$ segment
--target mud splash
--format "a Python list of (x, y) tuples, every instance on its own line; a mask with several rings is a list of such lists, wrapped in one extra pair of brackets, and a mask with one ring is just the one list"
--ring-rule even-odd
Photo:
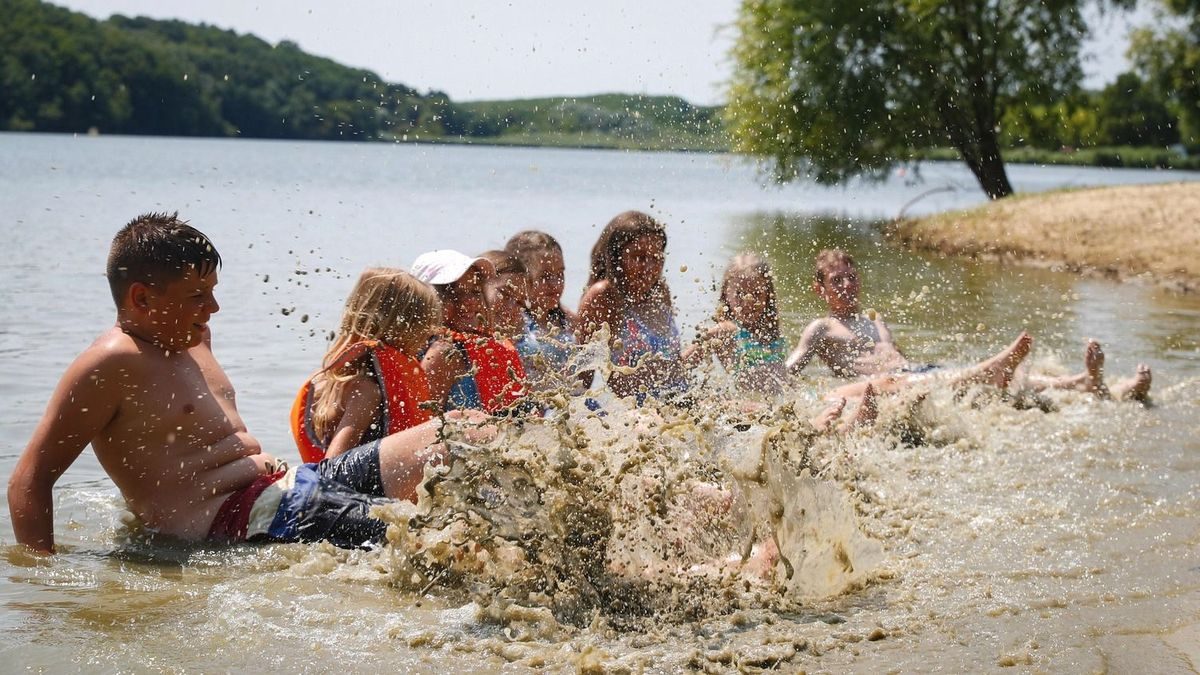
[[(729, 399), (710, 396), (684, 408), (663, 404), (639, 408), (596, 391), (590, 407), (587, 397), (543, 396), (547, 417), (499, 424), (494, 441), (482, 446), (465, 443), (459, 430), (448, 433), (452, 464), (429, 472), (419, 503), (380, 506), (380, 515), (392, 524), (386, 553), (392, 581), (404, 590), (422, 593), (434, 590), (479, 605), (481, 618), (539, 631), (603, 623), (621, 630), (664, 623), (683, 623), (748, 609), (795, 611), (811, 600), (833, 596), (869, 581), (883, 557), (883, 546), (860, 530), (855, 504), (860, 498), (845, 474), (846, 438), (821, 438), (807, 421), (821, 408), (816, 401), (759, 402), (754, 413), (732, 413)], [(586, 367), (603, 365), (584, 354)]]

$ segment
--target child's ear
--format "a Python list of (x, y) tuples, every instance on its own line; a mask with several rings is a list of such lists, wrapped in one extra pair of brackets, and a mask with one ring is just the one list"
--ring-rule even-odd
[(142, 310), (148, 309), (150, 303), (149, 292), (149, 288), (146, 284), (139, 282), (133, 282), (129, 287), (127, 291), (127, 299), (131, 307)]

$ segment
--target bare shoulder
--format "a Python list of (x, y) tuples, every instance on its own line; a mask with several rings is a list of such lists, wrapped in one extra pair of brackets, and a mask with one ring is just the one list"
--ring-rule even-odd
[(99, 336), (75, 358), (65, 374), (64, 379), (73, 374), (79, 374), (90, 377), (94, 380), (100, 375), (113, 375), (120, 374), (124, 380), (135, 376), (144, 369), (143, 363), (156, 357), (146, 353), (145, 348), (118, 328), (114, 327)]
[(612, 324), (617, 315), (620, 306), (615, 289), (608, 280), (601, 280), (589, 287), (581, 300), (576, 327), (582, 342), (590, 339), (601, 326), (606, 323)]
[(593, 284), (587, 288), (580, 302), (579, 315), (581, 316), (599, 303), (603, 304), (611, 301), (612, 295), (612, 286), (609, 280), (603, 279)]

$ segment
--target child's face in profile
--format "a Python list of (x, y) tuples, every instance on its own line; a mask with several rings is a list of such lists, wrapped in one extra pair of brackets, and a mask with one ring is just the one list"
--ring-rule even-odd
[(489, 268), (474, 265), (448, 288), (443, 301), (443, 313), (445, 326), (453, 330), (478, 332), (487, 330), (490, 319), (490, 312), (485, 293), (485, 286), (489, 278), (493, 276)]
[(533, 264), (528, 267), (528, 298), (531, 309), (543, 313), (552, 311), (560, 305), (564, 286), (565, 265), (561, 253), (553, 252), (545, 252)]
[(857, 310), (860, 290), (860, 280), (856, 268), (851, 264), (844, 262), (839, 262), (826, 268), (824, 272), (824, 280), (820, 283), (813, 282), (816, 291), (827, 303), (832, 311), (836, 312), (840, 310), (852, 311)]
[(664, 242), (661, 237), (651, 234), (642, 234), (633, 239), (625, 248), (618, 262), (619, 270), (625, 280), (620, 289), (633, 298), (645, 298), (658, 285), (663, 271), (665, 259)]
[(172, 351), (181, 351), (199, 345), (204, 338), (210, 316), (221, 309), (214, 296), (214, 290), (218, 280), (216, 271), (201, 277), (194, 268), (189, 268), (181, 278), (168, 282), (161, 289), (145, 286), (144, 306), (141, 315), (148, 339), (156, 345)]
[(525, 275), (509, 273), (494, 276), (486, 283), (486, 294), (488, 303), (491, 309), (492, 329), (509, 338), (515, 338), (524, 332), (524, 317), (523, 312), (528, 302), (527, 281)]
[(766, 314), (768, 306), (768, 292), (766, 281), (760, 276), (754, 273), (743, 273), (731, 277), (726, 287), (725, 301), (736, 321), (744, 327), (754, 326), (762, 322)]

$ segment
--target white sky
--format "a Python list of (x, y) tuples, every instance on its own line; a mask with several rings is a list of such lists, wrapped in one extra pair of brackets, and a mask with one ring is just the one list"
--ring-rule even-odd
[[(676, 94), (696, 104), (721, 103), (722, 87), (730, 69), (727, 53), (734, 38), (732, 26), (740, 0), (345, 0), (338, 2), (306, 0), (187, 0), (55, 0), (57, 4), (103, 19), (114, 13), (178, 19), (251, 33), (272, 43), (288, 38), (309, 52), (377, 72), (387, 81), (402, 83), (423, 91), (437, 88), (458, 101), (604, 93)], [(1098, 38), (1088, 45), (1087, 86), (1096, 87), (1112, 80), (1125, 69), (1127, 21), (1111, 15), (1096, 19)]]

